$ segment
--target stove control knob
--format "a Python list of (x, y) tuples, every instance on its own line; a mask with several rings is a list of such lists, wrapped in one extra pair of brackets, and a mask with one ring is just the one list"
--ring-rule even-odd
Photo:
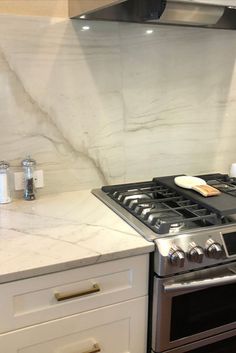
[(209, 258), (216, 259), (220, 259), (222, 257), (223, 253), (223, 249), (221, 245), (219, 243), (215, 242), (211, 239), (210, 238), (207, 242), (206, 249), (206, 254)]
[(204, 251), (202, 247), (198, 246), (194, 243), (191, 243), (190, 245), (190, 249), (188, 253), (188, 257), (189, 261), (197, 263), (202, 263), (204, 255)]
[(176, 246), (173, 246), (170, 250), (168, 255), (170, 263), (174, 266), (181, 267), (183, 267), (185, 262), (185, 255), (184, 251), (180, 248)]

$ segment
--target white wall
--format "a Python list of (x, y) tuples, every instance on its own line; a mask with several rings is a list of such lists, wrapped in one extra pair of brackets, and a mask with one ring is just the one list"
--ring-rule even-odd
[[(155, 176), (183, 173), (194, 174), (217, 171), (222, 172), (228, 171), (230, 163), (236, 161), (236, 31), (212, 30), (191, 28), (94, 22), (0, 15), (0, 120), (1, 124), (0, 159), (8, 160), (15, 168), (26, 155), (31, 154), (45, 171), (46, 185), (44, 192), (53, 192), (96, 187), (102, 185), (150, 179)], [(90, 26), (90, 30), (82, 30), (85, 25)], [(153, 29), (153, 33), (147, 34), (147, 29)]]

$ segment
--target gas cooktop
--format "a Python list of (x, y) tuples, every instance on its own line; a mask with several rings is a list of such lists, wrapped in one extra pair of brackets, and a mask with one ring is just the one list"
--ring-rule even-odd
[[(222, 193), (221, 195), (209, 198), (198, 195), (195, 191), (183, 189), (175, 185), (174, 180), (175, 176), (155, 178), (152, 181), (103, 187), (101, 190), (94, 190), (93, 193), (124, 218), (129, 223), (136, 228), (137, 223), (141, 222), (141, 232), (147, 239), (167, 234), (175, 234), (193, 230), (199, 228), (217, 226), (231, 223), (235, 221), (236, 207), (236, 179), (230, 179), (227, 175), (217, 174), (199, 176), (206, 180), (208, 184), (218, 188)], [(143, 234), (144, 226), (148, 227)], [(129, 215), (127, 220), (127, 211)], [(131, 215), (135, 218), (130, 217)]]
[(155, 178), (150, 181), (119, 185), (107, 186), (91, 191), (95, 195), (134, 228), (149, 241), (154, 241), (157, 249), (155, 253), (156, 273), (162, 276), (182, 271), (191, 270), (207, 266), (212, 266), (222, 262), (230, 261), (236, 257), (236, 179), (224, 174), (209, 174), (197, 176), (205, 180), (208, 184), (220, 190), (220, 195), (209, 197), (205, 197), (192, 190), (187, 190), (177, 186), (174, 182), (174, 176)]

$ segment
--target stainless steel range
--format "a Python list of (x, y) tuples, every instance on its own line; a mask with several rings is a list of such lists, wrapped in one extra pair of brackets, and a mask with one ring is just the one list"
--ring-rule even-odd
[(155, 178), (152, 181), (104, 187), (98, 190), (93, 190), (93, 193), (132, 226), (149, 241), (155, 242), (156, 250), (154, 254), (152, 304), (152, 339), (151, 350), (156, 353), (180, 353), (184, 352), (201, 353), (236, 353), (236, 224), (236, 180), (220, 173), (200, 176), (210, 185), (220, 190), (221, 194), (213, 197), (205, 198), (194, 191), (180, 188), (174, 182), (174, 176)]

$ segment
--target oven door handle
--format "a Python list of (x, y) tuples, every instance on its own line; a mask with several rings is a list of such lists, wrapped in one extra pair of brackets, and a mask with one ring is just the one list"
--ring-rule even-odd
[(182, 282), (170, 284), (165, 284), (163, 285), (164, 289), (164, 292), (168, 293), (179, 292), (190, 291), (203, 289), (218, 286), (236, 283), (236, 274), (232, 275), (229, 275), (220, 277), (216, 277), (202, 280), (198, 280), (187, 282)]

